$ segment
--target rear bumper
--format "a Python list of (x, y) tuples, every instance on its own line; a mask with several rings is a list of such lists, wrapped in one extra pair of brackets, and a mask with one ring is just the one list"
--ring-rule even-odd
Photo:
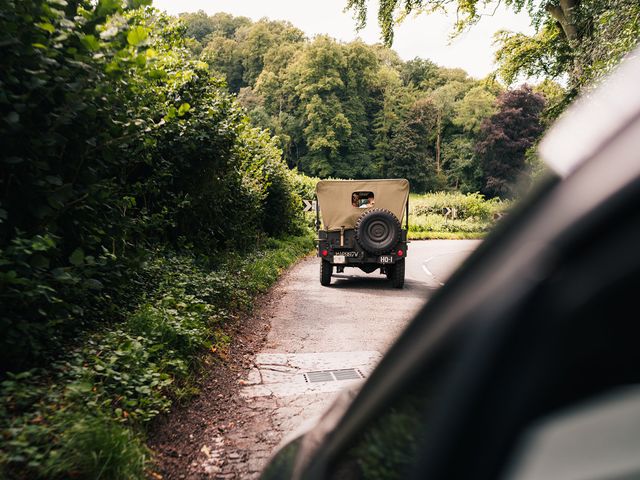
[[(354, 266), (366, 264), (385, 265), (391, 265), (396, 263), (406, 257), (407, 247), (406, 243), (399, 243), (392, 252), (374, 256), (364, 252), (340, 249), (335, 250), (327, 247), (320, 244), (317, 252), (317, 256), (334, 265), (349, 265)], [(398, 255), (400, 250), (403, 255)]]
[(333, 232), (319, 231), (317, 256), (334, 265), (338, 265), (355, 266), (369, 264), (385, 266), (394, 264), (406, 257), (408, 248), (407, 232), (403, 229), (401, 238), (394, 248), (387, 253), (379, 255), (372, 255), (362, 250), (356, 240), (354, 229), (344, 230), (343, 235), (339, 232)]

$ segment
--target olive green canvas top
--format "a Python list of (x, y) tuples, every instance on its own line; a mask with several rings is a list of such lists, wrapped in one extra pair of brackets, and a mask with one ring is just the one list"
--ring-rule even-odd
[[(323, 226), (325, 230), (334, 231), (343, 228), (354, 228), (357, 219), (366, 211), (373, 208), (389, 210), (402, 222), (409, 193), (409, 182), (405, 179), (377, 179), (375, 180), (322, 180), (318, 182), (316, 189)], [(355, 201), (354, 194), (360, 194), (361, 197), (365, 197), (367, 192), (373, 193), (373, 199), (367, 205), (354, 206)]]

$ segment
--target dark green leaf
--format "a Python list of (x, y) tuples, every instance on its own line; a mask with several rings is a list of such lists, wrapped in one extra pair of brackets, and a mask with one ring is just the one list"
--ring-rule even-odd
[(18, 123), (20, 119), (20, 115), (16, 112), (11, 112), (5, 116), (5, 121), (10, 124), (16, 124)]
[(118, 11), (121, 7), (121, 0), (99, 0), (97, 11), (98, 15), (104, 16), (109, 15)]
[(69, 256), (69, 260), (72, 265), (77, 266), (83, 265), (84, 261), (84, 252), (82, 248), (78, 248)]
[(88, 279), (85, 281), (85, 285), (90, 289), (95, 290), (100, 290), (103, 288), (103, 284), (98, 280), (94, 279)]
[(97, 38), (93, 35), (85, 35), (81, 37), (81, 41), (84, 46), (90, 51), (94, 51), (98, 50), (99, 46), (99, 42)]
[(50, 175), (45, 177), (45, 180), (49, 183), (53, 185), (61, 186), (63, 182), (62, 183), (62, 179), (58, 176), (54, 176)]

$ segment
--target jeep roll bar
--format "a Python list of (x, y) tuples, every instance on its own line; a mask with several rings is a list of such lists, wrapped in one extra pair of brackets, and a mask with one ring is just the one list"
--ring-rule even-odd
[(406, 208), (405, 219), (405, 228), (407, 231), (408, 233), (409, 227), (409, 222), (408, 224), (409, 214), (409, 197), (407, 196)]

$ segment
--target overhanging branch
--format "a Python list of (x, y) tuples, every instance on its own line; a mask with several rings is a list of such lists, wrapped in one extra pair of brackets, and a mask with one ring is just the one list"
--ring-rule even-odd
[(552, 18), (558, 22), (570, 46), (574, 48), (579, 44), (579, 36), (574, 14), (576, 6), (577, 7), (580, 0), (560, 0), (559, 5), (547, 4), (545, 8)]

